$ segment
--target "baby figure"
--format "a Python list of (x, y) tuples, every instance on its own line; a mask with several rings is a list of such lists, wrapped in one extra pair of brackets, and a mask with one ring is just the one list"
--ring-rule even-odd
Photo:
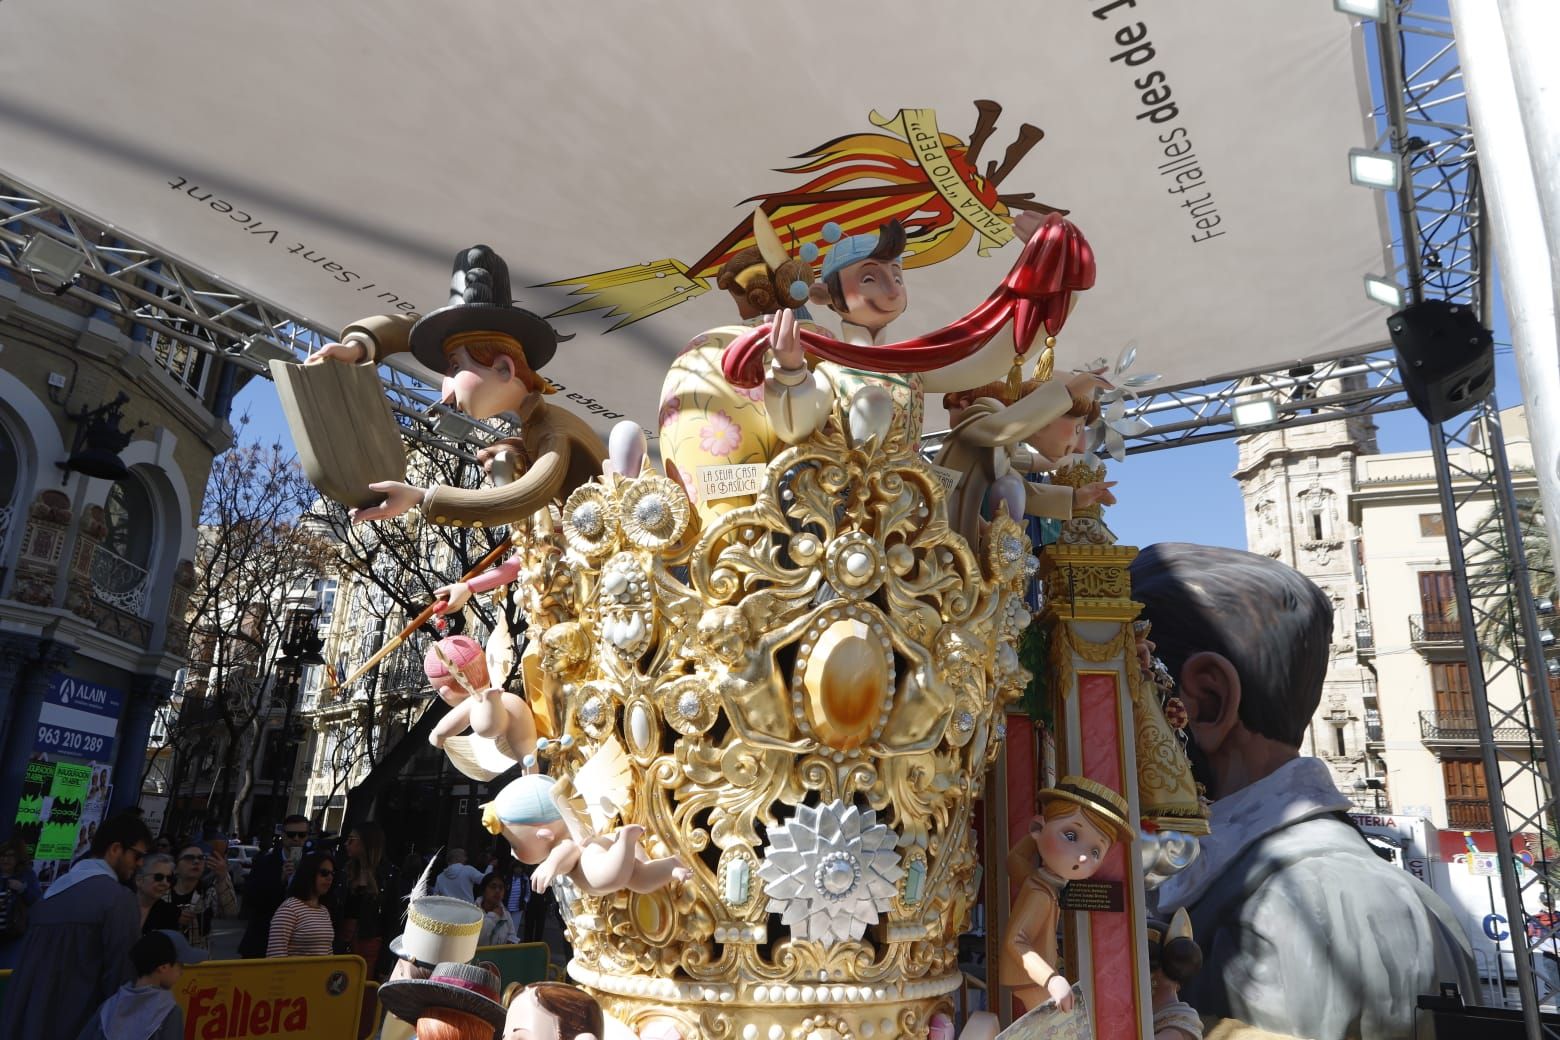
[(535, 753), (537, 736), (533, 714), (523, 698), (491, 685), (487, 664), (481, 645), (469, 636), (458, 635), (444, 638), (430, 646), (424, 658), (424, 673), (440, 696), (452, 709), (435, 727), (429, 736), (430, 743), (442, 749), (448, 738), (470, 729), (479, 736), (493, 740), (500, 751), (515, 761), (524, 761)]
[(538, 774), (526, 774), (507, 784), (494, 801), (483, 806), (483, 824), (491, 833), (504, 835), (518, 860), (536, 867), (532, 875), (532, 890), (543, 892), (558, 876), (566, 874), (583, 893), (605, 895), (625, 889), (642, 893), (658, 890), (674, 880), (685, 880), (690, 874), (677, 858), (645, 859), (640, 843), (644, 831), (640, 825), (625, 825), (605, 835), (570, 834), (581, 825), (567, 821), (552, 794), (557, 780)]

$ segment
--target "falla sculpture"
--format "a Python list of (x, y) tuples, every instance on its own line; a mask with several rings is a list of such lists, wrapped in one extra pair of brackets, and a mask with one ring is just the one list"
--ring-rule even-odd
[[(683, 360), (679, 378), (729, 381), (765, 425), (764, 402), (808, 382), (807, 422), (740, 432), (756, 471), (739, 498), (713, 505), (689, 500), (703, 459), (686, 430), (671, 475), (656, 469), (633, 430), (612, 436), (610, 455), (590, 480), (571, 476), (528, 520), (509, 520), (515, 550), (497, 573), (451, 586), (451, 601), (510, 583), (522, 602), (548, 605), (529, 614), (526, 690), (472, 697), (473, 736), (504, 743), (524, 771), (485, 810), (485, 818), (558, 892), (573, 956), (567, 971), (606, 1012), (606, 1035), (758, 1040), (839, 1040), (946, 1035), (962, 978), (957, 942), (982, 894), (975, 805), (1005, 736), (1005, 711), (1031, 680), (1015, 649), (1032, 619), (1024, 595), (1040, 565), (1005, 497), (991, 495), (979, 524), (953, 522), (946, 476), (919, 453), (921, 379), (896, 377), (954, 369), (980, 385), (1006, 369), (1014, 400), (1042, 332), (1049, 352), (1077, 293), (1093, 283), (1093, 258), (1079, 230), (1055, 215), (1027, 226), (1022, 254), (992, 296), (958, 323), (916, 338), (881, 344), (881, 329), (837, 340), (783, 306), (713, 337), (699, 361)], [(1011, 448), (1088, 395), (1089, 377), (1019, 424)], [(743, 277), (766, 281), (793, 260), (769, 234), (768, 255)], [(771, 286), (798, 302), (812, 293), (806, 250), (794, 286)], [(891, 275), (894, 261), (875, 244), (844, 244)], [(529, 704), (534, 726), (509, 732)], [(881, 392), (878, 369), (906, 392)], [(856, 300), (847, 265), (842, 306)]]

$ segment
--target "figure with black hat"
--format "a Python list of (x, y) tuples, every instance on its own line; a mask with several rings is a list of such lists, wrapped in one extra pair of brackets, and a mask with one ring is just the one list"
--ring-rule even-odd
[(500, 976), (491, 965), (445, 962), (436, 965), (426, 979), (393, 979), (380, 987), (377, 997), (388, 1013), (415, 1025), (416, 1040), (493, 1040), (505, 1021), (505, 1009), (499, 1001), (502, 984)]
[(544, 400), (554, 389), (538, 372), (554, 355), (560, 336), (542, 317), (513, 305), (507, 264), (491, 248), (478, 244), (462, 251), (455, 259), (449, 304), (418, 319), (405, 314), (367, 318), (346, 327), (340, 343), (327, 344), (309, 357), (307, 364), (325, 361), (376, 364), (408, 349), (419, 362), (443, 376), (443, 401), (476, 420), (502, 419), (520, 427), (516, 446), (527, 464), (524, 472), (507, 484), (472, 490), (439, 485), (424, 489), (399, 481), (378, 481), (368, 486), (385, 497), (380, 504), (352, 510), (354, 522), (393, 518), (419, 506), (426, 518), (439, 525), (481, 527), (517, 523), (597, 476), (607, 453), (601, 438), (581, 418)]

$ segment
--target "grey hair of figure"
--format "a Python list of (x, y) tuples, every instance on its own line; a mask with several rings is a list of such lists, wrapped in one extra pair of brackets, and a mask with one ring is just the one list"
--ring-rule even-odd
[(1319, 703), (1329, 660), (1333, 624), (1331, 604), (1320, 588), (1294, 569), (1269, 558), (1234, 549), (1182, 543), (1159, 543), (1143, 549), (1130, 566), (1133, 599), (1145, 604), (1143, 617), (1153, 624), (1149, 638), (1172, 675), (1179, 681), (1186, 660), (1203, 651), (1218, 653), (1231, 661), (1242, 685), (1238, 719), (1248, 730), (1298, 749)]
[(144, 857), (137, 872), (137, 876), (146, 876), (153, 872), (159, 864), (167, 864), (171, 870), (175, 862), (173, 856), (167, 853), (151, 853)]

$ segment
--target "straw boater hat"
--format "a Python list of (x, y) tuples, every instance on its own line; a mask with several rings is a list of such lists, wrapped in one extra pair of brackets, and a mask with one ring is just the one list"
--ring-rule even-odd
[(424, 896), (412, 900), (408, 907), (405, 931), (390, 942), (391, 952), (399, 958), (411, 961), (424, 968), (447, 962), (468, 962), (475, 957), (484, 914), (476, 904), (457, 898), (441, 896)]
[(531, 372), (539, 371), (553, 356), (561, 337), (544, 318), (513, 305), (509, 274), (506, 262), (487, 245), (475, 245), (460, 252), (455, 258), (448, 304), (423, 316), (412, 328), (409, 335), (411, 351), (418, 361), (436, 372), (445, 372), (444, 348), (450, 337), (463, 333), (500, 333), (518, 341)]
[(1122, 796), (1105, 785), (1085, 777), (1065, 776), (1052, 788), (1041, 789), (1038, 793), (1038, 803), (1043, 806), (1047, 802), (1054, 800), (1064, 800), (1084, 808), (1107, 822), (1114, 831), (1117, 841), (1127, 842), (1136, 837), (1137, 830), (1128, 820), (1128, 804)]
[(378, 992), (378, 999), (387, 1011), (413, 1024), (428, 1008), (442, 1008), (476, 1015), (493, 1025), (496, 1030), (504, 1026), (506, 1010), (499, 1002), (501, 978), (491, 966), (450, 962), (436, 964), (428, 980), (402, 979), (383, 983)]

